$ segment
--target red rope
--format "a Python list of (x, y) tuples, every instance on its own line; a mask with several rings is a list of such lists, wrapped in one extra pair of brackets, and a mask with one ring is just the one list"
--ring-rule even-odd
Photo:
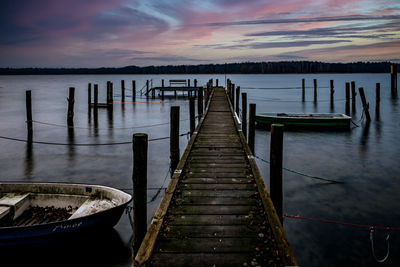
[(375, 226), (359, 224), (344, 222), (329, 220), (325, 219), (321, 219), (306, 217), (299, 216), (297, 215), (293, 215), (283, 214), (283, 217), (312, 221), (316, 222), (327, 223), (342, 225), (350, 226), (355, 227), (373, 229), (389, 230), (396, 231), (400, 231), (400, 227), (391, 227)]

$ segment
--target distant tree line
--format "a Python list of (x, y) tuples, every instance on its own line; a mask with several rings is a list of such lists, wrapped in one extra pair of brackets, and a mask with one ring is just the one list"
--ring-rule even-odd
[(118, 68), (108, 68), (104, 67), (100, 68), (0, 68), (0, 75), (34, 75), (57, 74), (226, 74), (267, 74), (290, 73), (389, 73), (391, 62), (366, 62), (344, 63), (329, 63), (306, 61), (285, 61), (283, 62), (253, 62), (237, 63), (215, 64), (187, 65), (148, 66), (144, 67), (133, 66), (129, 66)]

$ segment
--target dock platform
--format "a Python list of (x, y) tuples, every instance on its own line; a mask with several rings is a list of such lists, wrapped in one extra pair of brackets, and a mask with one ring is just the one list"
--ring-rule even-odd
[(296, 266), (297, 264), (253, 156), (241, 131), (224, 88), (215, 86), (204, 116), (200, 121), (188, 144), (148, 230), (134, 261), (134, 266), (209, 266)]

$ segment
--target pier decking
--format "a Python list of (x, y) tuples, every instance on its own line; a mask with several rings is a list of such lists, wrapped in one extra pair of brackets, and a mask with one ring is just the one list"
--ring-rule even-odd
[(257, 166), (243, 135), (234, 117), (233, 111), (223, 87), (215, 87), (204, 118), (200, 122), (187, 147), (177, 167), (169, 185), (134, 261), (134, 266), (189, 266), (193, 264), (200, 266), (290, 266), (297, 265), (288, 243)]

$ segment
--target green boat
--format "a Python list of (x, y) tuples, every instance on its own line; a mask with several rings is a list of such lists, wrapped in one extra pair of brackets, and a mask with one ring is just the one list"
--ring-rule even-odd
[(283, 124), (285, 127), (285, 129), (312, 129), (325, 130), (336, 129), (348, 130), (350, 129), (351, 117), (344, 114), (337, 114), (333, 113), (325, 114), (303, 114), (271, 113), (257, 113), (255, 120), (258, 127), (269, 128), (271, 124)]

